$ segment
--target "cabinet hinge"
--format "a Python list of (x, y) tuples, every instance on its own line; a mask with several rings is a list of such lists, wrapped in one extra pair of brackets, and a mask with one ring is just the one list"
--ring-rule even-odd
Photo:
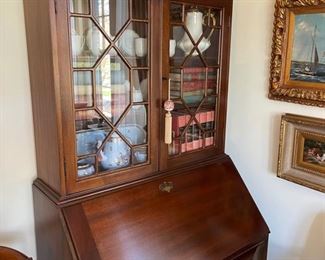
[(57, 14), (57, 2), (58, 1), (54, 0), (54, 4), (55, 14)]

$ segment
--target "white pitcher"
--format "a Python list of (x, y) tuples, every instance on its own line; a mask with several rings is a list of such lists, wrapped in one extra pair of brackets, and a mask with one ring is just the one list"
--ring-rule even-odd
[[(203, 26), (204, 18), (202, 12), (201, 12), (197, 10), (193, 10), (189, 12), (188, 12), (185, 19), (185, 23), (187, 28), (195, 43), (199, 40), (203, 32)], [(184, 33), (184, 35), (182, 39), (177, 43), (177, 46), (184, 51), (186, 55), (190, 55), (189, 54), (192, 50), (194, 46), (192, 42), (187, 33)], [(211, 45), (210, 39), (212, 34), (214, 30), (212, 29), (208, 37), (208, 38), (203, 37), (198, 46), (199, 51), (202, 53), (208, 49)], [(195, 51), (194, 51), (192, 55), (197, 57), (198, 53), (199, 52)], [(214, 25), (216, 21), (214, 17), (214, 16), (211, 15), (212, 20)]]

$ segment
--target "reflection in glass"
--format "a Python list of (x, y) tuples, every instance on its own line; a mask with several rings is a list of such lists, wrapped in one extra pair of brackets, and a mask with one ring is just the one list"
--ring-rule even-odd
[(132, 18), (135, 19), (144, 19), (142, 20), (148, 19), (148, 0), (132, 0)]
[(109, 126), (105, 120), (94, 110), (88, 110), (84, 111), (77, 111), (76, 114), (75, 123), (76, 131), (87, 130), (91, 129), (96, 130), (102, 129), (105, 128), (109, 128)]
[(93, 102), (92, 83), (92, 72), (90, 71), (74, 71), (73, 74), (74, 92), (75, 108), (79, 109), (93, 106)]
[(218, 66), (219, 64), (219, 44), (220, 30), (209, 27), (205, 27), (205, 31), (204, 33), (205, 37), (209, 38), (210, 44), (211, 42), (211, 47), (209, 48), (204, 52), (202, 54), (203, 57), (208, 66)]
[(89, 0), (70, 0), (70, 12), (72, 13), (89, 14)]
[(95, 165), (95, 157), (86, 157), (88, 158), (79, 159), (77, 163), (77, 173), (79, 178), (90, 176), (95, 174), (96, 170)]
[(114, 49), (111, 49), (110, 51), (101, 62), (96, 71), (96, 102), (97, 106), (110, 121), (114, 124), (117, 122), (130, 103), (130, 91), (129, 70), (121, 58), (119, 57)]
[(107, 47), (109, 44), (107, 40), (100, 31), (94, 23), (89, 18), (71, 17), (71, 44), (73, 63), (73, 67), (78, 68), (91, 67), (95, 64), (97, 60)]
[(146, 70), (133, 70), (132, 73), (132, 77), (133, 97), (133, 102), (143, 102), (148, 101), (148, 71)]
[(139, 22), (133, 22), (128, 25), (127, 29), (123, 32), (117, 43), (118, 48), (120, 49), (122, 53), (126, 58), (129, 63), (132, 67), (145, 67), (149, 65), (147, 60), (149, 48), (148, 50), (148, 27), (147, 23)]
[(77, 154), (78, 156), (96, 153), (103, 141), (109, 133), (110, 132), (110, 128), (105, 128), (107, 129), (97, 130), (81, 131), (76, 134)]
[(93, 0), (93, 15), (98, 22), (102, 27), (111, 39), (113, 39), (124, 25), (127, 21), (129, 17), (128, 9), (128, 0)]
[(148, 158), (148, 151), (147, 147), (135, 147), (133, 153), (133, 164), (138, 165), (136, 164), (141, 164), (147, 162)]
[(147, 142), (147, 115), (146, 106), (144, 105), (134, 105), (128, 112), (124, 119), (122, 121), (118, 128), (118, 129), (123, 136), (131, 143), (129, 144), (136, 145), (143, 144)]
[(111, 170), (122, 168), (129, 166), (131, 161), (131, 150), (130, 148), (117, 133), (113, 133), (109, 140), (108, 141), (104, 146), (104, 147), (99, 153), (98, 159), (99, 163), (99, 169), (100, 171)]

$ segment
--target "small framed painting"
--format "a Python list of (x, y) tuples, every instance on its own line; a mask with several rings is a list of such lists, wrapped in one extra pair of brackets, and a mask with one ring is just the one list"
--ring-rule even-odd
[(325, 192), (325, 119), (321, 119), (296, 115), (291, 114), (287, 114), (282, 117), (281, 124), (281, 130), (279, 152), (278, 169), (277, 176), (311, 188), (320, 191)]
[(319, 0), (315, 1), (307, 0), (276, 0), (275, 20), (271, 64), (271, 72), (269, 98), (273, 99), (323, 107), (325, 106), (325, 0)]

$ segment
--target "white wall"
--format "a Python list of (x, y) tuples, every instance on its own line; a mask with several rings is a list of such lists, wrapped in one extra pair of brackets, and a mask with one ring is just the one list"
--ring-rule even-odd
[[(235, 0), (234, 9), (229, 106), (226, 150), (232, 157), (268, 224), (271, 230), (269, 249), (269, 259), (274, 260), (294, 259), (313, 260), (325, 259), (325, 198), (323, 194), (301, 186), (277, 178), (275, 174), (278, 144), (280, 115), (287, 112), (320, 117), (325, 117), (324, 109), (268, 100), (267, 96), (272, 32), (274, 0)], [(23, 15), (22, 0), (0, 0), (0, 151), (0, 245), (7, 245), (18, 249), (30, 256), (36, 257), (35, 248), (31, 184), (36, 175), (35, 158), (26, 45)]]
[(231, 61), (230, 80), (228, 106), (226, 152), (230, 154), (270, 228), (271, 232), (269, 244), (269, 259), (279, 260), (288, 259), (321, 260), (325, 259), (325, 196), (321, 193), (276, 177), (276, 169), (279, 139), (280, 116), (286, 112), (325, 118), (325, 109), (270, 100), (267, 97), (268, 90), (269, 68), (273, 26), (274, 0), (235, 0), (234, 5)]
[(35, 247), (32, 195), (32, 181), (36, 175), (35, 157), (33, 131), (32, 115), (27, 57), (26, 41), (25, 34), (22, 0), (0, 0), (0, 245), (10, 246), (19, 250), (30, 256), (36, 257)]

